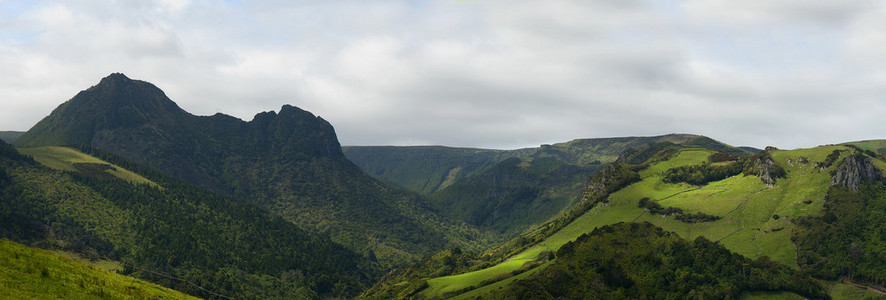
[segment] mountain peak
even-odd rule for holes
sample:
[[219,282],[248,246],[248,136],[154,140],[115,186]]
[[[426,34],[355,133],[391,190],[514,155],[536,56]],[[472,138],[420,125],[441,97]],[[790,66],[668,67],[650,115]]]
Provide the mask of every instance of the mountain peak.
[[122,81],[132,81],[132,79],[128,78],[125,74],[116,72],[104,77],[101,81],[101,82]]
[[[116,90],[122,89],[126,87],[130,87],[137,83],[147,84],[150,85],[149,83],[135,80],[131,79],[125,75],[121,73],[111,73],[111,74],[101,79],[101,81],[96,85],[89,89],[91,90],[93,89]],[[160,88],[153,87],[158,90]]]
[[112,73],[93,86],[80,92],[69,100],[62,104],[25,134],[21,140],[16,140],[22,145],[36,146],[50,144],[68,145],[77,144],[91,145],[95,143],[96,133],[107,129],[150,127],[148,128],[173,127],[182,119],[191,116],[168,98],[162,90],[148,82],[131,79],[121,73]]

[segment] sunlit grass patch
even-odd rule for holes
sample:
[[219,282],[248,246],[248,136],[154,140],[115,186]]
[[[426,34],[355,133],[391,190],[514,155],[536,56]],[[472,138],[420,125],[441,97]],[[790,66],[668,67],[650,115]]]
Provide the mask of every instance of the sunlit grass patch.
[[52,146],[48,147],[28,148],[17,148],[20,153],[30,156],[43,165],[53,169],[65,171],[77,171],[75,164],[94,164],[107,165],[111,167],[106,172],[116,177],[135,184],[148,184],[152,186],[158,186],[156,183],[128,170],[68,147],[57,147]]

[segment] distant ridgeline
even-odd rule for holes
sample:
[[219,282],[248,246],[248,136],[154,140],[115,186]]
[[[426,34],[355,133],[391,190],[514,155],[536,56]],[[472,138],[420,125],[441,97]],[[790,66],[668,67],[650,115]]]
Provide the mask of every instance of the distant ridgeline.
[[286,105],[278,112],[263,112],[248,123],[228,115],[194,116],[181,109],[158,88],[147,82],[132,80],[121,74],[112,74],[60,106],[15,142],[18,147],[83,145],[111,153],[212,191],[257,205],[307,230],[324,234],[371,259],[376,259],[384,265],[393,266],[415,261],[422,256],[450,247],[479,250],[494,240],[492,236],[439,213],[421,196],[393,189],[363,173],[344,156],[332,126],[324,120],[296,107]]
[[25,133],[26,132],[8,131],[0,131],[0,140],[4,141],[9,144],[13,143],[15,139],[16,139]]
[[652,142],[623,150],[615,161],[599,171],[586,184],[582,199],[556,216],[509,241],[480,254],[455,249],[438,253],[407,269],[390,274],[360,297],[374,299],[396,297],[469,299],[474,298],[667,298],[672,297],[731,298],[754,296],[782,298],[883,297],[886,269],[886,209],[886,183],[882,171],[886,166],[886,141],[868,141],[785,151],[769,147],[763,151],[738,152],[713,143]]

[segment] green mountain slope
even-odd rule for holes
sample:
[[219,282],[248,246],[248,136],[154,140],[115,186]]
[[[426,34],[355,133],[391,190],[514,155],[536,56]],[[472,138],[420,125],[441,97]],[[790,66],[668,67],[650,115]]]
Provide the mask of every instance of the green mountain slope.
[[44,250],[29,248],[5,239],[0,239],[0,298],[35,299],[61,298],[72,299],[103,299],[108,298],[125,299],[197,299],[189,295],[140,280],[101,270]]
[[[783,151],[771,148],[748,158],[735,157],[711,148],[678,146],[652,146],[626,151],[622,161],[633,161],[638,164],[614,163],[589,180],[583,200],[561,216],[477,257],[471,262],[444,276],[421,272],[429,263],[425,262],[377,284],[363,296],[411,294],[426,297],[442,295],[464,297],[481,296],[497,289],[517,290],[521,278],[552,276],[547,270],[554,263],[544,263],[551,258],[550,251],[556,251],[596,228],[621,222],[647,222],[689,240],[703,238],[750,259],[769,260],[826,280],[845,278],[882,290],[886,244],[882,230],[886,230],[886,188],[881,171],[886,165],[882,155],[847,146],[826,146],[810,149]],[[837,296],[844,295],[846,285],[834,284],[830,292]]]
[[0,131],[0,140],[2,140],[6,142],[7,143],[13,143],[15,139],[16,139],[25,133],[26,132],[8,131]]
[[703,146],[733,153],[738,156],[751,154],[702,136],[679,134],[663,136],[591,139],[582,139],[521,151],[525,154],[506,159],[472,176],[460,180],[429,196],[435,205],[470,224],[486,227],[509,236],[514,236],[535,225],[548,221],[579,201],[586,187],[586,182],[597,172],[607,165],[620,159],[628,159],[646,153],[640,150],[634,153],[628,149],[645,149],[646,145],[671,146]]
[[[137,173],[162,187],[134,183],[112,176],[96,175],[94,170],[59,171],[43,167],[29,157],[20,156],[11,146],[0,143],[0,236],[32,246],[73,252],[93,259],[100,258],[118,261],[125,264],[122,273],[203,297],[223,296],[242,298],[341,296],[353,295],[363,289],[378,275],[379,269],[362,256],[324,237],[303,231],[293,224],[251,205],[212,193],[107,154],[100,161],[113,162],[113,167],[123,172]],[[74,153],[71,157],[85,157],[84,153]]]
[[328,235],[334,240],[387,265],[398,265],[416,260],[422,256],[447,247],[457,246],[474,249],[481,247],[492,237],[437,212],[423,197],[391,188],[365,174],[344,156],[333,128],[328,122],[306,111],[287,105],[278,112],[263,112],[248,122],[221,114],[206,117],[190,115],[165,96],[161,90],[147,82],[132,80],[121,74],[113,74],[63,104],[16,141],[18,147],[85,145],[121,156],[201,187],[257,205],[307,230]]

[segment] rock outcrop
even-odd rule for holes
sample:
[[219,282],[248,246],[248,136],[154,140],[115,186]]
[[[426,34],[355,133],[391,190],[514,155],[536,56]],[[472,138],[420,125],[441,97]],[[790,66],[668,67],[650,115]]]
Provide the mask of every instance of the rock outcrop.
[[771,187],[775,185],[776,179],[785,177],[786,175],[784,168],[777,164],[769,153],[769,151],[773,151],[772,147],[767,147],[767,149],[760,153],[750,158],[746,166],[745,174],[759,176],[761,181]]
[[858,186],[865,181],[879,181],[882,177],[882,172],[874,166],[872,158],[861,153],[857,153],[846,157],[832,174],[831,184],[843,186],[852,191],[858,191]]

